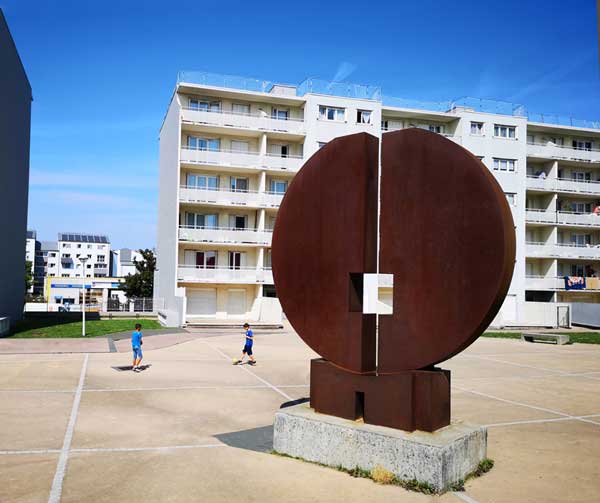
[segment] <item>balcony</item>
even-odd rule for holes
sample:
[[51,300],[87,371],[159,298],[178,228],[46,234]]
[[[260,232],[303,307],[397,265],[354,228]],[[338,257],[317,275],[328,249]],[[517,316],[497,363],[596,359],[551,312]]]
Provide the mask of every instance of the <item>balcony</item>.
[[[531,276],[526,276],[526,290],[542,290],[565,291],[565,282],[564,277]],[[597,278],[592,278],[586,277],[585,280],[586,285],[585,289],[578,290],[576,289],[570,289],[569,292],[574,291],[572,292],[600,291],[600,280]]]
[[579,245],[572,243],[560,243],[552,244],[537,242],[528,242],[526,245],[526,257],[544,257],[553,258],[576,259],[583,259],[600,260],[600,245]]
[[244,152],[224,149],[218,150],[195,149],[183,146],[181,149],[180,158],[181,163],[193,164],[238,167],[247,168],[257,170],[290,171],[294,172],[299,170],[303,163],[303,157],[294,155],[282,156],[274,154],[267,154],[263,156],[256,152]]
[[557,145],[550,142],[545,143],[539,142],[528,142],[527,147],[527,156],[551,159],[558,159],[582,162],[600,162],[600,149],[582,149],[561,145]]
[[230,244],[245,244],[265,246],[271,246],[272,230],[241,229],[229,227],[201,228],[197,228],[188,226],[180,226],[179,231],[179,239],[183,241]]
[[228,206],[240,206],[264,208],[279,208],[284,194],[280,193],[249,191],[233,191],[225,189],[204,189],[191,186],[180,186],[179,201],[186,203],[209,204]]
[[178,281],[208,283],[263,284],[261,283],[272,284],[273,282],[272,271],[268,268],[244,267],[237,269],[223,267],[209,268],[200,268],[196,266],[183,265],[178,267]]
[[202,110],[186,107],[182,107],[183,112],[182,116],[183,122],[221,127],[262,131],[267,131],[301,135],[305,135],[304,119],[285,119],[273,117],[266,114],[250,114],[236,113],[229,111],[218,111]]
[[530,223],[560,225],[589,227],[600,228],[600,217],[592,213],[583,213],[560,211],[556,212],[552,211],[532,209],[526,209],[526,222]]
[[592,181],[580,181],[562,178],[544,178],[546,179],[527,175],[527,189],[530,190],[583,194],[600,195],[600,182]]

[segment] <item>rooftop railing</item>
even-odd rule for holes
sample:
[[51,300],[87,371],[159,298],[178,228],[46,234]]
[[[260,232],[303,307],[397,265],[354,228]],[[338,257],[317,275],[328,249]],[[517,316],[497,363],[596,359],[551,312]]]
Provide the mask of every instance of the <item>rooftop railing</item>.
[[[321,94],[333,96],[380,101],[385,106],[435,112],[452,113],[460,109],[468,109],[479,112],[526,118],[529,122],[533,122],[553,125],[594,129],[600,129],[600,121],[585,120],[556,114],[551,114],[528,112],[524,105],[507,101],[477,98],[467,96],[452,100],[442,101],[421,101],[382,95],[381,86],[332,81],[315,78],[308,78],[297,85],[295,90],[296,96],[303,96],[307,94]],[[176,83],[190,83],[209,86],[236,89],[254,92],[270,93],[276,83],[266,80],[206,72],[190,71],[179,71]]]

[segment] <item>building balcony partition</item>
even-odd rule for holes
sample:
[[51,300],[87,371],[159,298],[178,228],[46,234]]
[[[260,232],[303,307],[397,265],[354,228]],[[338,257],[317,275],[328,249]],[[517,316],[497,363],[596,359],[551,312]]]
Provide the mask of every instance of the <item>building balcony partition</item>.
[[260,230],[247,228],[217,227],[212,228],[206,227],[179,226],[179,239],[183,241],[231,244],[250,244],[255,245],[270,246],[272,235],[272,230]]
[[591,162],[600,162],[600,149],[591,149],[577,148],[565,145],[558,145],[551,142],[534,142],[528,141],[527,146],[527,156],[576,161]]
[[[565,291],[565,281],[564,276],[557,277],[529,275],[530,276],[526,276],[526,290],[542,290]],[[600,291],[600,279],[593,277],[585,277],[585,289],[569,289],[569,291],[579,292],[592,291]]]
[[552,192],[559,192],[585,194],[600,195],[600,181],[591,181],[577,180],[565,178],[541,178],[538,176],[527,175],[527,189],[540,190]]
[[253,207],[276,208],[280,206],[284,193],[261,192],[248,190],[244,191],[233,191],[228,188],[211,189],[207,188],[199,188],[195,186],[181,186],[179,196],[180,202],[206,204],[215,204],[227,206],[248,206]]
[[226,283],[259,284],[265,283],[268,284],[273,284],[272,273],[270,269],[253,267],[241,267],[237,268],[227,267],[200,267],[193,265],[180,265],[178,268],[177,277],[178,281],[212,283]]
[[531,257],[541,257],[573,259],[583,259],[600,260],[600,244],[596,245],[580,245],[573,243],[554,243],[532,242],[526,242],[526,256]]
[[226,149],[201,149],[182,146],[180,154],[180,162],[190,164],[209,165],[239,167],[257,170],[261,170],[286,171],[295,172],[299,170],[303,163],[303,157],[298,155],[288,155],[284,156],[276,154],[271,154],[261,155],[257,152],[241,151]]
[[182,121],[197,124],[263,131],[282,132],[284,133],[305,135],[304,119],[288,118],[279,118],[271,116],[265,113],[253,114],[237,113],[232,111],[214,110],[210,110],[187,107],[182,107],[183,113]]

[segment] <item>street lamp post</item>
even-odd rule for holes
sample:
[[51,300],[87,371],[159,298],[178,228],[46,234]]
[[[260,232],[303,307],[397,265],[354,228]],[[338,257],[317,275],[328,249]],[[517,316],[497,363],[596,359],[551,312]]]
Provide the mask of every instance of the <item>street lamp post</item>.
[[85,264],[89,257],[80,257],[80,261],[82,265],[82,284],[83,292],[82,299],[83,297],[82,304],[82,336],[84,337],[86,336],[85,323],[85,298],[86,292],[85,285],[86,275]]

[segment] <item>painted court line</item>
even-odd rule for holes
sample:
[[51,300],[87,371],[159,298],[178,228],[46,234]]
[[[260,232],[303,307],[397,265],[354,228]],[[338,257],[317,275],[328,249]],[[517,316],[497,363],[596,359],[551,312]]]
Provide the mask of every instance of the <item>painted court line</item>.
[[74,399],[72,409],[59,458],[48,501],[48,503],[59,503],[61,498],[63,483],[73,436],[74,429],[79,408],[89,358],[89,354],[85,354],[78,385]]
[[596,424],[600,425],[600,423],[593,421],[589,419],[583,419],[587,416],[575,416],[562,412],[546,408],[523,403],[503,398],[472,390],[456,387],[458,389],[465,392],[485,397],[491,399],[507,403],[545,412],[564,417],[565,418],[579,421],[589,423]]
[[[499,427],[517,425],[532,424],[549,423],[554,422],[569,421],[574,419],[587,421],[591,418],[599,417],[600,415],[595,414],[593,415],[577,416],[573,416],[554,418],[543,419],[523,420],[519,420],[506,422],[486,424],[485,427]],[[595,424],[600,424],[593,421],[590,421]]]
[[166,451],[186,449],[213,448],[227,447],[227,444],[192,444],[188,445],[161,446],[151,447],[142,447],[120,448],[79,448],[71,449],[71,453],[93,453],[116,452],[147,452]]
[[[221,386],[188,386],[172,387],[122,388],[95,388],[82,390],[83,393],[122,392],[153,391],[169,391],[202,390],[226,390],[249,389],[269,389],[270,386],[263,384],[259,384],[255,385],[243,385]],[[277,386],[283,388],[300,388],[309,387],[309,385],[286,385],[282,386]],[[219,361],[223,361],[220,358]]]
[[[294,399],[264,379],[260,377],[253,372],[248,369],[243,365],[239,365],[236,367],[240,368],[257,379],[262,382],[270,388],[285,398],[290,401]],[[204,342],[207,346],[223,356],[227,361],[231,361],[231,358],[219,349],[211,345],[206,342]]]
[[467,503],[478,503],[478,502],[463,492],[453,491],[452,494],[458,498],[466,502]]
[[59,449],[36,449],[32,450],[8,450],[0,451],[0,455],[17,455],[38,454],[52,454],[59,453],[62,451]]

